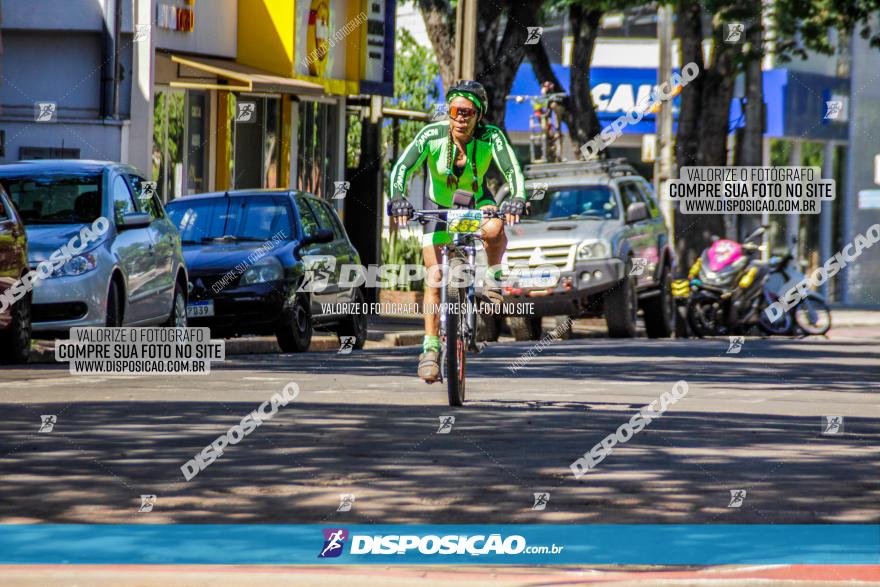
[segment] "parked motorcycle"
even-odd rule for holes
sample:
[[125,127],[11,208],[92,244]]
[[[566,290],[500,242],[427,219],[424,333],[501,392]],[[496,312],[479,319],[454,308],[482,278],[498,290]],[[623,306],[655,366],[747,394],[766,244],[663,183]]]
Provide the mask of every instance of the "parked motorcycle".
[[[786,334],[824,335],[831,329],[831,311],[823,296],[817,291],[809,290],[806,296],[801,299],[797,305],[786,313],[790,318],[791,327]],[[795,260],[792,252],[788,251],[782,257],[772,257],[769,262],[771,271],[767,281],[766,287],[777,299],[782,297],[799,282],[805,278],[805,274],[801,272]]]
[[728,239],[716,239],[691,266],[687,280],[676,280],[672,286],[672,294],[684,308],[687,321],[692,332],[699,337],[718,335],[744,334],[756,326],[768,334],[784,334],[792,330],[792,316],[787,312],[772,322],[763,310],[778,299],[778,293],[765,287],[770,273],[770,266],[758,259],[759,247],[755,242],[767,229],[762,225],[745,238],[742,244]]

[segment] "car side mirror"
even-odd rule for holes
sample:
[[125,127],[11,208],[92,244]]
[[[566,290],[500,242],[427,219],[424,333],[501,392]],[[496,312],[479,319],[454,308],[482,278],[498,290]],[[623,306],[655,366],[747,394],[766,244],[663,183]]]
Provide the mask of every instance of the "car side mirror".
[[334,235],[332,231],[327,229],[321,229],[313,233],[304,236],[296,248],[296,252],[298,253],[300,249],[315,244],[323,244],[331,242],[334,240]]
[[640,221],[648,218],[649,216],[646,204],[642,202],[635,202],[628,205],[626,212],[626,221],[628,224]]
[[152,221],[151,215],[147,213],[130,213],[122,216],[117,225],[120,229],[144,228],[150,225]]

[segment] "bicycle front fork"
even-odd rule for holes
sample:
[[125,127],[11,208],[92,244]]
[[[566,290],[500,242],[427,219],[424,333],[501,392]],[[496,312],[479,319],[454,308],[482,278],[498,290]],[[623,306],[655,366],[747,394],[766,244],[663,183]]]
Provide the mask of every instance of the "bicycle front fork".
[[441,283],[440,286],[440,307],[433,310],[439,312],[439,333],[441,340],[445,340],[447,334],[447,329],[446,312],[442,310],[448,307],[448,296],[447,287],[443,284],[448,283],[449,257],[448,247],[444,246],[441,248],[440,269],[441,267],[440,276]]

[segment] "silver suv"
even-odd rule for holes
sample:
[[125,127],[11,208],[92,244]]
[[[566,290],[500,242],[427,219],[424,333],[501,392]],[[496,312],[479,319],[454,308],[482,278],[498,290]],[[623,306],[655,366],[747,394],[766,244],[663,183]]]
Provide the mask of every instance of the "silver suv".
[[[604,315],[610,337],[634,337],[638,309],[642,308],[646,332],[649,337],[668,337],[674,330],[675,313],[670,288],[675,259],[668,232],[650,184],[622,159],[604,161],[538,164],[525,167],[526,191],[529,196],[531,212],[520,224],[508,229],[508,244],[505,260],[510,267],[532,268],[549,264],[558,266],[562,274],[555,286],[548,287],[527,272],[504,289],[505,301],[534,303],[534,315],[508,316],[512,333],[517,340],[535,340],[541,335],[541,316],[558,316],[561,336],[570,335],[571,318]],[[505,184],[497,194],[501,202],[510,192]]]

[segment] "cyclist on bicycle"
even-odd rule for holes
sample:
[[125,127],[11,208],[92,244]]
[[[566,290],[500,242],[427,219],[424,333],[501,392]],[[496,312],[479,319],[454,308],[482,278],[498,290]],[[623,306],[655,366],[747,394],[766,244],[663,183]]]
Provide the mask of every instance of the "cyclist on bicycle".
[[[450,88],[445,96],[450,119],[426,125],[403,152],[393,168],[390,183],[388,212],[399,226],[404,226],[415,210],[406,198],[407,182],[412,171],[427,160],[430,176],[429,209],[447,209],[452,207],[452,196],[459,187],[472,189],[476,209],[497,209],[493,195],[483,188],[483,179],[493,159],[510,187],[511,196],[501,208],[508,226],[516,223],[525,212],[526,199],[523,175],[509,142],[501,129],[483,122],[488,101],[485,89],[477,81],[461,80]],[[440,375],[439,356],[440,352],[439,329],[440,277],[434,267],[439,263],[441,246],[452,241],[448,232],[438,229],[438,222],[429,222],[424,228],[422,243],[423,260],[428,277],[425,282],[424,306],[425,334],[422,353],[419,358],[418,376],[427,382],[436,381]],[[503,277],[499,268],[507,243],[503,222],[499,217],[482,221],[481,233],[489,264],[487,275],[489,286],[483,288],[483,296],[493,302],[500,302],[502,297],[498,284]]]

